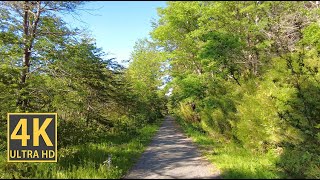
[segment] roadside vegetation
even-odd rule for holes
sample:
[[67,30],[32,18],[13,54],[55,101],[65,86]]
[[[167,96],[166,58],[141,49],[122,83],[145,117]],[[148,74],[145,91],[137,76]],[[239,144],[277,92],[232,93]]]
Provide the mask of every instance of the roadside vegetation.
[[[2,1],[0,5],[0,120],[0,178],[120,178],[126,173],[142,152],[158,128],[160,122],[163,118],[166,99],[156,87],[160,86],[154,77],[139,72],[141,69],[131,68],[124,68],[113,59],[106,59],[102,50],[96,46],[95,41],[81,29],[69,29],[67,25],[63,20],[62,14],[70,14],[74,13],[87,2],[67,1],[63,2],[41,1]],[[7,116],[7,112],[58,112],[58,163],[7,163]],[[143,72],[150,73],[152,69],[143,69]],[[110,168],[107,160],[111,160]]]
[[229,141],[222,137],[213,136],[204,131],[198,126],[194,124],[189,123],[185,123],[183,120],[176,117],[177,121],[180,125],[187,136],[191,137],[194,142],[198,145],[198,147],[202,153],[221,173],[222,178],[231,179],[241,179],[245,178],[252,179],[276,179],[289,178],[285,174],[282,169],[276,166],[278,162],[278,154],[277,150],[270,151],[267,153],[262,153],[252,152],[247,149],[241,147],[234,143]]
[[150,33],[152,37],[152,43],[156,45],[158,51],[164,54],[169,65],[168,73],[171,79],[166,88],[172,90],[168,105],[169,111],[179,119],[189,134],[200,144],[206,147],[205,152],[210,160],[221,169],[224,178],[320,178],[320,115],[320,75],[319,71],[320,63],[320,40],[319,2],[311,1],[289,2],[269,1],[254,1],[210,2],[194,1],[192,2],[168,2],[168,7],[157,9],[160,19],[153,24],[153,29]]
[[[3,153],[0,159],[0,177],[28,178],[33,177],[56,178],[67,178],[71,177],[114,178],[121,177],[139,155],[157,128],[159,121],[167,112],[173,115],[185,130],[200,146],[207,158],[219,168],[224,178],[320,178],[320,72],[320,10],[318,1],[281,2],[277,1],[254,1],[210,2],[204,1],[168,2],[167,7],[158,9],[159,20],[153,22],[149,38],[138,40],[132,53],[129,68],[124,68],[113,59],[105,59],[103,51],[96,46],[94,40],[77,29],[69,29],[58,13],[73,13],[86,2],[29,2],[0,2],[0,13],[0,140],[0,147]],[[56,164],[6,163],[6,112],[58,112],[59,162]],[[114,160],[111,167],[103,165],[110,154]]]
[[[8,179],[13,178],[28,178],[53,179],[57,178],[62,179],[72,179],[93,178],[97,179],[99,178],[118,179],[123,177],[138,159],[149,143],[156,131],[157,131],[161,121],[157,121],[157,122],[143,126],[136,131],[128,134],[108,133],[109,132],[99,133],[100,137],[94,141],[89,143],[74,145],[69,145],[58,150],[58,163],[7,163],[7,156],[6,151],[2,151],[0,158],[0,178],[4,178]],[[90,138],[97,138],[96,137],[87,137]],[[110,163],[107,162],[110,158]]]

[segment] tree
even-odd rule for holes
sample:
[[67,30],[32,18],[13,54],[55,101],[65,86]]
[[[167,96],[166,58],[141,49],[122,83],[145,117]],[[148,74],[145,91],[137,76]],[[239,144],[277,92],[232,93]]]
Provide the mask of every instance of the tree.
[[[31,70],[35,71],[39,67],[35,67],[36,63],[38,65],[45,64],[45,60],[41,59],[44,53],[48,53],[56,48],[61,48],[64,37],[72,34],[73,33],[66,28],[64,22],[56,15],[59,13],[67,13],[75,11],[76,7],[83,3],[70,1],[66,2],[55,2],[33,1],[15,2],[5,1],[1,3],[1,12],[8,13],[3,21],[6,24],[10,24],[11,33],[14,33],[17,38],[19,46],[23,49],[22,55],[22,60],[18,62],[21,69],[21,76],[19,84],[19,93],[16,105],[20,107],[21,110],[26,110],[28,106],[28,93],[26,89],[28,85],[27,82],[28,76],[30,76]],[[46,49],[44,48],[50,48],[50,50]]]
[[[236,144],[256,152],[266,152],[275,147],[287,148],[287,154],[284,158],[282,168],[299,177],[316,177],[320,174],[315,172],[317,168],[307,168],[295,164],[295,171],[290,167],[296,159],[290,159],[294,153],[303,154],[306,150],[315,154],[319,152],[314,145],[319,143],[319,119],[316,114],[319,114],[319,75],[318,70],[319,66],[318,45],[319,4],[313,1],[305,2],[263,2],[259,1],[243,2],[203,2],[169,2],[167,7],[157,10],[160,17],[151,33],[153,42],[166,54],[170,67],[172,94],[169,101],[174,113],[193,125],[210,133],[229,140],[233,140]],[[317,167],[317,160],[309,162]]]
[[155,46],[151,43],[146,40],[139,40],[136,44],[133,52],[131,56],[132,61],[127,70],[126,75],[129,81],[132,85],[132,89],[134,93],[139,99],[138,107],[146,114],[150,122],[156,119],[161,116],[161,111],[163,108],[163,100],[160,99],[159,89],[162,84],[162,80],[161,78],[165,73],[162,67],[164,60],[164,56],[162,52],[157,51]]

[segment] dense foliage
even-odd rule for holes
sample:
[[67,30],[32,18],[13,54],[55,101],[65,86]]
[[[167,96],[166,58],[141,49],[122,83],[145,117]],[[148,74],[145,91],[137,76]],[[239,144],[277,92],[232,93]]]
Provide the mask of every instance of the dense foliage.
[[[156,128],[148,126],[166,113],[166,104],[168,109],[187,130],[189,134],[197,134],[199,141],[209,149],[215,162],[228,163],[225,167],[239,166],[232,177],[255,178],[259,177],[314,178],[320,178],[320,72],[320,13],[318,1],[298,2],[276,2],[254,1],[228,2],[167,2],[168,7],[158,9],[159,20],[153,23],[150,39],[138,40],[132,53],[130,66],[126,69],[118,64],[112,59],[106,59],[102,50],[96,47],[94,40],[83,34],[77,29],[69,29],[59,14],[72,13],[85,2],[68,1],[64,2],[0,2],[0,150],[6,152],[6,112],[57,112],[59,116],[59,164],[54,166],[5,163],[5,153],[0,160],[0,177],[67,177],[120,177],[129,167],[127,163],[132,163],[131,156],[137,156]],[[102,164],[109,152],[115,154],[125,170],[117,170],[115,166],[110,172]],[[253,158],[260,168],[254,169],[249,164]],[[230,155],[237,156],[239,162],[234,162]],[[272,171],[278,171],[282,176],[277,175]],[[170,91],[169,99],[165,94]],[[226,173],[233,169],[224,169]],[[53,166],[57,173],[52,173]],[[217,152],[224,155],[218,157]],[[80,174],[86,170],[87,174]],[[40,172],[49,174],[36,174]],[[270,172],[265,171],[270,167]]]
[[[129,151],[135,155],[143,150],[142,144],[146,144],[156,129],[153,125],[151,130],[148,124],[156,122],[162,115],[163,103],[155,86],[148,85],[148,91],[136,80],[129,77],[137,77],[129,74],[137,73],[132,67],[129,71],[112,59],[106,59],[103,51],[96,46],[95,41],[78,29],[69,29],[66,23],[62,20],[62,15],[73,13],[85,2],[72,1],[60,2],[26,1],[22,2],[10,1],[2,1],[0,5],[0,115],[0,148],[1,152],[0,165],[0,177],[17,177],[21,178],[34,177],[42,178],[67,177],[99,177],[103,178],[110,177],[117,178],[121,177],[133,162],[132,157],[128,156],[119,157],[119,163],[123,166],[116,170],[117,174],[105,172],[96,176],[85,174],[87,165],[94,172],[99,170],[94,167],[103,164],[111,152],[107,145],[99,144],[117,141],[119,148],[128,144],[135,147]],[[53,166],[12,163],[6,163],[6,117],[8,112],[58,112],[58,139],[59,159],[63,164]],[[83,157],[82,162],[95,151],[84,148],[87,143],[98,143],[93,145],[102,150],[96,153],[97,159],[90,159],[86,162],[95,164],[78,163],[78,159],[73,159],[69,152],[80,151]],[[59,169],[56,171],[49,170],[54,167]],[[148,133],[147,137],[142,137],[143,133]],[[142,132],[140,128],[145,128],[146,132]],[[84,173],[76,173],[82,169]],[[34,170],[28,170],[24,171],[24,168]],[[147,91],[148,96],[144,96]]]
[[320,138],[320,85],[319,60],[320,44],[319,37],[320,33],[319,8],[319,2],[269,2],[255,1],[253,2],[168,2],[167,8],[160,8],[158,12],[160,17],[151,33],[153,41],[158,47],[158,51],[164,54],[170,65],[169,73],[173,80],[168,85],[172,90],[168,107],[178,116],[211,136],[224,139],[223,143],[232,142],[248,151],[263,154],[272,151],[277,151],[279,160],[276,165],[283,170],[289,177],[314,178],[320,178],[320,156],[319,152]]

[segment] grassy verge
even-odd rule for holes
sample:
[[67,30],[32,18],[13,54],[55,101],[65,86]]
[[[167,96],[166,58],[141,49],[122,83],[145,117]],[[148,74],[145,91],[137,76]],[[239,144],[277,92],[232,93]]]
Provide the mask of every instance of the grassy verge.
[[181,126],[186,135],[192,138],[194,142],[198,145],[200,149],[208,160],[214,164],[221,172],[222,178],[233,179],[238,179],[247,178],[254,179],[259,178],[267,179],[284,178],[284,173],[280,169],[276,167],[278,157],[275,151],[271,151],[267,153],[253,153],[246,149],[240,147],[235,144],[222,139],[221,137],[219,138],[211,136],[204,132],[200,130],[195,126],[180,119],[181,118],[175,117],[177,121]]
[[[77,178],[104,178],[117,179],[123,177],[140,156],[147,146],[160,125],[161,121],[156,122],[156,123],[148,125],[138,130],[136,134],[108,135],[103,143],[91,143],[83,145],[71,146],[58,150],[58,163],[8,163],[6,159],[6,151],[0,153],[0,178]],[[105,162],[111,155],[111,163],[110,168]]]

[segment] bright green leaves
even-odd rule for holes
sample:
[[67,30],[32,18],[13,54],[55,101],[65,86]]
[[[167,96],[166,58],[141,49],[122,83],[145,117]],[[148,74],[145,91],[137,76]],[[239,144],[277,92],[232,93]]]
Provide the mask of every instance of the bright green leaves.
[[163,52],[157,51],[154,45],[146,40],[139,40],[136,44],[132,53],[131,57],[132,61],[129,67],[126,72],[126,76],[128,80],[132,87],[132,92],[137,98],[137,102],[138,112],[145,116],[146,120],[153,121],[158,117],[160,117],[161,111],[164,110],[164,98],[162,90],[159,89],[163,82],[162,78],[167,72],[166,68],[164,67],[165,63],[165,56]]
[[[231,34],[224,33],[220,32],[210,32],[202,37],[205,43],[199,53],[199,57],[201,58],[202,65],[206,71],[212,71],[216,72],[220,69],[227,70],[228,74],[229,72],[234,73],[238,68],[239,70],[239,65],[235,61],[240,59],[242,56],[241,48],[244,44],[240,42],[240,38],[236,37]],[[212,64],[212,62],[216,64]]]
[[[172,80],[169,85],[173,90],[169,100],[172,111],[189,122],[195,123],[211,134],[219,134],[255,152],[266,152],[277,146],[284,146],[290,151],[292,147],[307,146],[314,150],[313,144],[318,143],[318,129],[320,109],[319,85],[320,79],[319,66],[320,42],[319,9],[317,4],[313,2],[264,2],[260,1],[238,2],[169,2],[167,7],[159,10],[160,20],[151,33],[154,42],[166,52],[170,68],[169,72]],[[301,171],[300,174],[308,174]]]
[[181,95],[183,99],[186,98],[190,97],[195,98],[203,98],[205,93],[205,83],[203,82],[203,78],[202,78],[199,76],[193,74],[189,74],[184,78],[176,82],[179,87]]

